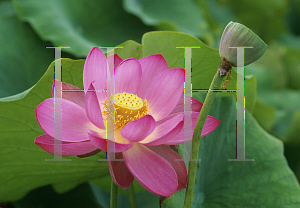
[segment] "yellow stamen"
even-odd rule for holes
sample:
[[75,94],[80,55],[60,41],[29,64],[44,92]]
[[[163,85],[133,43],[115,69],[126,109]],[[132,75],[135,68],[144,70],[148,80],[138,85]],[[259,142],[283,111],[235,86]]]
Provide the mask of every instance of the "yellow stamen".
[[[128,93],[122,92],[124,93],[119,93],[114,96],[114,117],[115,125],[117,125],[117,127],[123,127],[128,123],[131,121],[136,120],[143,117],[143,116],[148,115],[149,104],[148,104],[146,99],[143,100],[136,95]],[[102,113],[105,119],[107,119],[108,114],[107,109],[107,99],[105,99],[105,103],[100,103],[104,105],[103,111]]]

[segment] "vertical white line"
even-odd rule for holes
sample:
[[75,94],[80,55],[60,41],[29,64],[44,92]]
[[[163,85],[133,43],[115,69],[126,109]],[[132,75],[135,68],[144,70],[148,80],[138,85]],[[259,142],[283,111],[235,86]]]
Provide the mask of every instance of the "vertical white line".
[[[191,90],[192,92],[191,85],[191,80],[192,60],[192,48],[201,48],[199,47],[175,47],[178,48],[184,48],[185,54],[184,60],[185,74],[185,83],[184,104],[184,132],[193,132],[192,125],[192,102],[191,97],[192,95]],[[189,140],[189,133],[184,133],[183,156],[183,160],[186,161],[190,161],[191,157],[192,142],[185,142]]]
[[[115,156],[115,146],[114,127],[115,129],[114,122],[114,97],[115,93],[114,70],[115,66],[114,57],[114,49],[117,48],[123,48],[121,47],[99,47],[102,48],[106,48],[107,52],[107,57],[112,56],[113,58],[109,60],[107,59],[108,60],[107,64],[107,123],[106,121],[107,127],[106,128],[107,141],[113,141],[111,142],[107,142],[107,159],[104,160],[113,161],[124,161],[121,159],[116,159]],[[98,159],[98,161],[103,161],[103,159]]]
[[48,48],[54,48],[55,50],[55,65],[54,70],[55,76],[55,80],[59,81],[59,85],[56,81],[55,83],[54,98],[54,151],[54,159],[45,159],[45,161],[71,161],[71,159],[62,159],[62,99],[61,101],[62,95],[62,82],[61,84],[62,78],[61,57],[61,48],[71,48],[69,47],[45,47]]
[[245,159],[245,107],[244,109],[245,103],[244,104],[245,99],[244,88],[245,84],[244,77],[245,79],[244,68],[244,48],[254,48],[252,47],[228,47],[231,48],[236,48],[237,50],[237,106],[236,104],[237,112],[237,125],[236,152],[236,159],[228,159],[228,161],[253,161],[253,159]]

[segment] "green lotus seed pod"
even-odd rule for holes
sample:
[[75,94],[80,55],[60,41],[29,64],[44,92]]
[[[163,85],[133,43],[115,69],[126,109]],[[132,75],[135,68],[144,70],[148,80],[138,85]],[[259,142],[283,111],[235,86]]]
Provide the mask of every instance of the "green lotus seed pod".
[[245,54],[244,55],[245,59],[244,60],[244,64],[245,66],[252,63],[257,60],[263,55],[267,48],[267,46],[263,40],[252,31],[248,28],[240,23],[230,22],[225,28],[222,35],[221,39],[220,44],[219,54],[222,59],[224,58],[232,64],[232,66],[237,66],[237,48],[228,48],[231,47],[254,47],[252,48],[244,49]]

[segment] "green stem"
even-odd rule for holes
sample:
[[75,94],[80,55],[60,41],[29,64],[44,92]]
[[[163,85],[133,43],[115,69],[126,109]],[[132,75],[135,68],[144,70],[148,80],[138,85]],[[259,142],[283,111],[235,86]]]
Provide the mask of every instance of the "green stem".
[[[214,99],[216,94],[216,92],[212,91],[208,91],[203,105],[198,118],[196,124],[193,135],[192,146],[192,157],[189,163],[188,177],[188,181],[185,198],[184,207],[185,208],[191,208],[192,204],[194,188],[196,175],[197,167],[197,163],[196,159],[198,159],[199,148],[200,144],[200,138],[203,127]],[[211,84],[209,90],[218,89],[224,77],[219,75],[219,71],[217,71]],[[215,85],[216,87],[213,86]]]
[[111,189],[110,202],[110,208],[117,208],[117,199],[118,191],[118,187],[113,181],[112,179],[111,185]]
[[127,190],[128,196],[130,207],[131,208],[137,208],[135,194],[134,189],[134,185],[132,184]]

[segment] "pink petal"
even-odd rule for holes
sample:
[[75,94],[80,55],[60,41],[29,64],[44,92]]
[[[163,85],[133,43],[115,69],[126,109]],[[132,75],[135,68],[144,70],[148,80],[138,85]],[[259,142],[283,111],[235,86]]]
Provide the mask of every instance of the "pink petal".
[[178,185],[178,180],[176,172],[170,163],[165,159],[149,149],[143,145],[139,144],[140,143],[135,143],[132,148],[122,153],[126,164],[128,168],[137,181],[145,188],[149,191],[155,194],[168,197],[172,195],[177,189]]
[[107,92],[105,91],[101,92],[97,91],[96,93],[97,99],[98,97],[98,102],[100,106],[101,112],[104,112],[104,104],[102,103],[105,103],[105,99],[107,99]]
[[[95,151],[97,148],[89,141],[80,142],[72,143],[64,142],[62,141],[61,147],[58,147],[62,149],[62,156],[73,156],[86,154],[90,152]],[[57,144],[54,144],[55,140],[54,142],[55,139],[47,134],[45,134],[40,136],[35,139],[35,144],[36,144],[42,148],[42,149],[51,154],[54,154],[54,149]]]
[[131,174],[126,165],[123,158],[122,153],[116,153],[115,155],[115,159],[123,159],[123,161],[114,161],[108,160],[108,162],[110,174],[115,184],[124,189],[125,189],[129,188],[132,184],[134,179],[133,175]]
[[110,63],[111,63],[112,60],[110,60],[114,57],[114,68],[115,68],[124,60],[116,54],[114,54],[114,56],[111,56],[107,57],[107,62]]
[[[192,141],[193,133],[198,117],[200,113],[198,112],[192,112],[192,131],[184,131],[184,129],[182,129],[180,133],[179,133],[174,137],[166,142],[165,144],[169,145],[173,145],[180,144]],[[215,129],[216,129],[220,122],[220,120],[208,115],[207,119],[206,120],[201,134],[201,138],[207,135],[213,131]],[[186,136],[186,140],[185,141],[184,136]]]
[[153,132],[156,126],[156,123],[154,119],[151,115],[147,115],[137,120],[132,121],[125,125],[121,131],[121,135],[127,140],[132,142],[136,142],[140,141],[144,139]]
[[111,141],[122,144],[130,144],[131,142],[127,140],[123,137],[122,137],[121,133],[120,133],[122,129],[117,126],[115,126],[114,131],[114,138],[107,138],[107,134],[109,130],[105,129],[105,130],[97,128],[98,127],[92,126],[89,130],[89,131],[94,133],[90,133],[97,137],[99,137],[105,139],[109,139]]
[[91,83],[88,89],[90,89],[86,92],[85,101],[86,113],[90,121],[96,126],[101,129],[106,129],[103,121],[104,121],[99,103],[98,104],[98,99],[96,94],[94,90],[91,90],[95,88],[94,87],[92,83]]
[[167,116],[174,109],[183,93],[184,85],[184,69],[178,68],[167,70],[158,75],[152,83],[145,95],[145,99],[146,99],[149,105],[149,111],[156,121],[160,120]]
[[[123,61],[117,54],[114,54],[114,56],[109,56],[107,59],[107,61],[109,68],[107,80],[107,88],[114,86],[116,85],[113,83],[112,85],[112,80],[114,83],[114,79],[115,79],[114,75],[114,71],[117,66]],[[106,97],[106,94],[105,95]]]
[[[70,84],[63,82],[58,81],[60,80],[55,80],[52,87],[52,96],[54,99],[54,95],[55,93],[55,98],[60,98],[59,94],[60,95],[61,93],[62,97],[61,98],[68,100],[75,103],[80,106],[80,107],[85,108],[84,100],[85,98],[85,94],[83,90],[77,87]],[[58,85],[60,90],[60,86],[62,86],[62,92],[56,91],[59,89],[54,87],[56,86],[54,85]]]
[[[200,112],[201,109],[203,105],[203,103],[202,103],[196,99],[194,98],[188,97],[190,96],[186,96],[186,100],[187,102],[185,103],[188,103],[188,101],[191,101],[192,107],[191,105],[191,110],[196,112]],[[177,104],[173,110],[170,114],[171,115],[177,113],[185,112],[184,111],[184,94],[182,94],[180,99]],[[192,102],[191,100],[192,99]]]
[[184,118],[183,114],[176,114],[169,116],[162,120],[158,122],[156,127],[154,131],[146,138],[142,141],[140,143],[153,146],[156,145],[165,144],[165,142],[171,139],[177,135],[181,130],[183,126],[183,118]]
[[168,70],[169,68],[167,63],[164,58],[161,54],[154,54],[156,55],[151,55],[143,58],[138,61],[140,62],[142,69],[142,75],[139,88],[137,94],[139,97],[143,98],[146,93],[148,89],[148,88],[157,76],[164,71]]
[[[103,102],[104,103],[106,98],[108,97],[108,99],[112,97],[106,93],[111,90],[108,90],[114,88],[115,84],[114,70],[123,60],[116,54],[113,55],[115,56],[109,56],[107,59],[108,65],[110,66],[110,70],[108,71],[107,78],[107,91],[103,93],[104,92],[97,92],[97,97],[98,97],[101,109],[101,112],[103,112],[104,108]],[[111,65],[113,65],[112,69],[111,66]]]
[[89,137],[93,145],[105,152],[121,152],[125,151],[129,149],[133,146],[133,143],[129,143],[125,144],[119,143],[109,140],[100,137],[102,136],[98,134],[98,133],[92,130],[88,130]]
[[161,145],[157,146],[147,146],[148,148],[168,161],[172,166],[176,172],[178,180],[178,186],[177,191],[182,189],[186,188],[187,184],[188,177],[187,176],[187,171],[185,163],[180,156],[180,155],[170,148],[164,145]]
[[129,93],[136,94],[140,81],[141,75],[142,77],[142,72],[140,63],[136,59],[132,58],[124,60],[121,64],[120,62],[119,66],[115,69],[115,94],[124,92]]
[[83,76],[83,82],[85,91],[85,93],[88,88],[92,82],[94,82],[94,86],[96,91],[102,91],[106,89],[107,69],[107,62],[106,58],[104,54],[99,48],[95,47],[89,52],[89,53],[86,59],[84,67]]
[[87,117],[84,109],[71,101],[59,98],[51,98],[46,100],[39,104],[35,110],[36,112],[36,117],[39,124],[44,131],[52,137],[54,137],[54,99],[57,102],[61,102],[62,106],[61,114],[57,114],[62,116],[62,123],[61,130],[58,124],[55,127],[58,131],[62,131],[62,138],[54,138],[56,139],[68,142],[79,142],[89,140],[88,134],[87,134],[86,130],[94,125],[91,123]]

